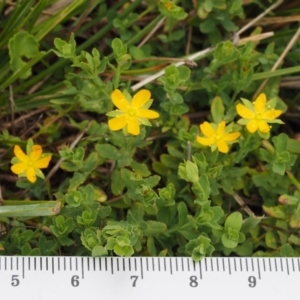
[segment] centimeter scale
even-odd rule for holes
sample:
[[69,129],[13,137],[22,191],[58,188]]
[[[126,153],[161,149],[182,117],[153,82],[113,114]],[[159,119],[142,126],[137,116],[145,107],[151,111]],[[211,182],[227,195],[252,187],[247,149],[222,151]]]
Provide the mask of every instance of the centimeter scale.
[[172,257],[168,258],[158,257],[133,257],[129,258],[111,257],[102,258],[82,257],[42,257],[0,256],[0,299],[7,300],[27,299],[34,300],[42,300],[65,299],[66,295],[71,300],[94,299],[122,299],[126,300],[161,299],[213,299],[220,297],[233,300],[238,299],[248,300],[259,299],[289,299],[286,297],[292,297],[296,299],[299,294],[300,274],[300,258],[206,258],[198,262],[193,262],[189,257]]

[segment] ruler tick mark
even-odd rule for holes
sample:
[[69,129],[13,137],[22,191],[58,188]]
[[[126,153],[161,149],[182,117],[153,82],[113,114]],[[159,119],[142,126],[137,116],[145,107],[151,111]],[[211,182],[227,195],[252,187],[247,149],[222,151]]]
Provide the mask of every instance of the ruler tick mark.
[[24,280],[25,273],[25,269],[24,264],[25,266],[24,257],[22,257],[22,277]]
[[182,257],[181,259],[181,263],[182,271],[184,271],[184,262]]
[[187,258],[187,263],[188,271],[190,271],[190,260],[191,259]]
[[202,261],[200,261],[198,262],[199,266],[200,278],[202,281]]
[[273,272],[272,271],[271,260],[269,258],[268,262],[269,260],[269,271]]
[[52,256],[52,274],[54,274],[54,258]]
[[69,258],[70,271],[72,271],[72,257]]
[[231,275],[231,270],[230,259],[228,259],[228,263],[229,271],[229,275]]
[[119,258],[117,258],[117,271],[119,271]]
[[237,271],[236,264],[236,259],[234,257],[234,267],[235,273]]
[[160,273],[160,258],[159,257],[157,258],[158,262],[158,270]]
[[142,258],[140,258],[140,262],[141,272],[141,279],[143,279],[143,262]]
[[60,257],[57,257],[58,265],[58,271],[60,271]]
[[219,259],[217,257],[216,261],[217,263],[217,270],[219,273]]
[[66,258],[65,256],[63,260],[64,262],[64,271],[66,271]]
[[275,261],[275,270],[277,273],[277,262],[276,257],[274,263]]
[[178,258],[175,258],[176,273],[178,270]]
[[287,274],[290,275],[289,268],[288,258],[287,260],[286,258],[286,262]]
[[42,272],[43,269],[43,265],[42,267],[43,262],[42,261],[42,257],[40,257],[40,269]]
[[154,258],[152,258],[152,270],[155,271],[155,267]]
[[264,272],[266,272],[265,259],[263,257],[263,266]]
[[223,271],[225,271],[225,265],[224,258],[222,258],[222,261]]
[[95,257],[93,257],[93,270],[96,271],[96,266]]
[[134,258],[135,271],[137,271],[137,265],[136,258]]
[[81,276],[82,274],[82,279],[84,279],[84,270],[83,257],[81,257],[81,274],[82,272]]
[[114,274],[113,269],[113,258],[111,256],[111,273]]
[[10,270],[13,270],[13,260],[11,256],[10,259]]
[[292,267],[294,273],[295,271],[294,260],[292,260]]
[[205,270],[207,273],[207,261],[205,257],[204,261],[205,265]]
[[148,258],[148,256],[146,259],[146,267],[148,273],[149,270]]
[[248,259],[246,257],[246,270],[248,273]]
[[164,271],[168,270],[167,269],[166,264],[166,260],[165,256],[163,260],[164,262]]
[[282,258],[280,258],[281,271],[283,272],[283,267]]
[[125,271],[125,259],[124,258],[122,259],[123,265],[123,271]]
[[105,271],[107,271],[107,258],[105,256]]
[[240,271],[243,272],[243,269],[241,257],[239,260],[240,266]]
[[131,261],[129,259],[128,263],[129,267],[129,271],[131,271]]
[[90,262],[88,257],[87,260],[87,270],[90,271]]
[[172,275],[173,274],[172,269],[172,258],[169,260],[170,264],[170,274]]
[[258,278],[261,279],[260,267],[259,260],[257,260],[258,274]]
[[36,257],[34,257],[34,270],[36,270]]

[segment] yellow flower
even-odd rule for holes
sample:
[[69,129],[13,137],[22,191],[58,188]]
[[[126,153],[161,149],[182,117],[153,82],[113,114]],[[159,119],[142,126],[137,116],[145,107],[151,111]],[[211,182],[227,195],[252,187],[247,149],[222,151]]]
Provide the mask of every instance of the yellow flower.
[[213,127],[210,123],[206,122],[205,122],[199,126],[201,131],[205,137],[197,137],[197,142],[203,145],[208,146],[212,146],[210,147],[215,148],[217,147],[219,151],[223,153],[227,153],[229,150],[228,144],[230,144],[236,140],[240,135],[240,133],[238,132],[228,133],[228,128],[226,128],[226,124],[224,120],[217,125],[212,124],[216,126]]
[[118,88],[112,92],[111,96],[112,102],[119,109],[108,113],[107,115],[114,117],[108,121],[108,126],[112,131],[116,131],[126,127],[128,133],[134,135],[138,135],[140,132],[140,124],[151,126],[151,123],[146,119],[154,119],[159,117],[158,113],[152,110],[148,110],[149,106],[153,103],[150,99],[151,95],[150,91],[144,89],[135,94],[131,100],[128,93],[122,93]]
[[19,175],[19,177],[24,177],[26,176],[28,180],[32,183],[36,182],[37,176],[44,178],[44,176],[40,169],[49,167],[48,166],[52,156],[50,154],[46,154],[42,155],[42,147],[39,145],[32,145],[32,141],[31,144],[28,148],[27,155],[23,152],[21,148],[17,145],[14,146],[14,153],[16,157],[13,158],[11,162],[12,162],[11,171],[15,174]]
[[271,100],[266,104],[266,95],[262,92],[256,99],[253,104],[250,101],[243,99],[244,104],[248,103],[247,107],[241,104],[237,104],[236,107],[237,112],[243,119],[239,120],[238,124],[239,123],[246,126],[249,132],[252,133],[256,132],[258,130],[263,133],[267,133],[270,132],[270,127],[267,123],[272,123],[280,121],[275,119],[282,114],[283,111],[274,109],[275,104],[274,100],[270,105]]

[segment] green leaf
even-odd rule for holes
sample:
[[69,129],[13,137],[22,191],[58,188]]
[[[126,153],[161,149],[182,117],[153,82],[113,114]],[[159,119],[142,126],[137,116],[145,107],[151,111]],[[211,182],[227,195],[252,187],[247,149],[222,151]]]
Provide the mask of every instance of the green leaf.
[[[37,40],[34,36],[29,33],[25,31],[22,31],[15,34],[9,41],[8,48],[9,46],[10,62],[12,71],[16,73],[24,67],[28,63],[23,59],[31,59],[35,57],[39,54],[39,44]],[[31,67],[19,77],[22,79],[27,79],[31,74]]]
[[214,98],[211,105],[211,112],[213,120],[214,123],[219,124],[224,118],[225,107],[224,107],[222,98],[218,96]]
[[225,222],[224,228],[225,226],[225,231],[230,228],[236,230],[236,231],[240,231],[241,227],[242,227],[242,223],[243,219],[242,218],[242,214],[238,212],[233,212],[235,213],[230,214],[227,218]]
[[92,257],[100,257],[107,256],[108,254],[108,252],[105,247],[104,247],[100,245],[95,245],[97,246],[93,247],[92,252]]
[[186,18],[187,17],[187,13],[180,7],[176,5],[173,1],[167,0],[161,0],[158,5],[158,8],[161,14],[169,18],[173,18],[177,20],[182,20]]
[[74,37],[74,33],[71,33],[71,35],[69,41],[69,42],[64,41],[59,38],[55,38],[54,40],[54,44],[56,48],[59,51],[55,51],[54,49],[55,54],[59,57],[67,58],[71,59],[75,58],[76,54],[76,42]]
[[97,144],[95,147],[95,149],[101,158],[107,158],[113,160],[117,160],[120,156],[119,151],[115,146],[108,144]]
[[227,42],[222,42],[217,45],[214,52],[214,57],[220,64],[224,64],[229,63],[233,61],[238,60],[239,56],[240,56],[240,52],[231,41],[225,41]]
[[244,220],[244,221],[242,225],[241,231],[244,233],[248,233],[249,232],[253,229],[257,227],[257,226],[263,218],[264,217],[262,217],[251,216]]
[[285,244],[281,246],[280,249],[280,256],[283,257],[295,257],[293,249],[291,246],[292,245],[286,244]]
[[227,233],[224,233],[222,236],[222,244],[227,248],[232,249],[230,248],[234,248],[238,245],[238,241],[235,241],[231,239]]
[[194,183],[199,181],[198,168],[196,164],[190,161],[186,161],[186,162],[180,164],[178,168],[178,175],[183,179],[190,182],[194,182]]
[[278,246],[278,238],[275,233],[271,231],[267,231],[266,235],[265,236],[265,240],[267,247],[271,248],[272,249],[276,249]]
[[272,140],[275,146],[277,152],[281,152],[286,151],[289,139],[287,135],[283,133],[280,133],[279,135],[272,138]]
[[280,219],[285,219],[286,217],[285,210],[284,212],[284,207],[281,205],[272,207],[268,207],[263,205],[262,207],[265,212],[266,213],[270,216]]
[[179,74],[178,79],[179,79],[181,83],[185,83],[186,82],[190,79],[191,71],[188,67],[184,66],[179,66],[181,67],[178,67]]
[[207,175],[203,173],[200,177],[200,178],[199,182],[194,182],[192,188],[192,189],[195,194],[197,198],[195,201],[195,203],[202,205],[209,200],[210,195],[211,191],[210,183]]
[[167,227],[165,223],[153,221],[147,221],[146,223],[145,221],[146,228],[142,228],[143,232],[145,236],[149,236],[151,235],[153,236],[158,235],[164,233],[167,229]]

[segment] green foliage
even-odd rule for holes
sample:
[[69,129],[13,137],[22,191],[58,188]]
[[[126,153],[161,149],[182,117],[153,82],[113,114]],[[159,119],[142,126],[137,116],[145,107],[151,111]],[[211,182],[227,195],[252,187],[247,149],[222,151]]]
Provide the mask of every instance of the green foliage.
[[[298,93],[286,86],[285,76],[300,71],[297,47],[290,49],[279,69],[271,70],[297,29],[277,26],[273,37],[261,40],[259,26],[232,38],[231,34],[238,31],[245,21],[265,11],[260,1],[247,5],[242,0],[168,1],[114,1],[115,5],[104,1],[77,1],[71,2],[49,14],[55,1],[17,1],[14,6],[7,2],[0,27],[1,128],[0,137],[1,175],[0,222],[7,230],[0,234],[0,255],[18,255],[167,256],[191,256],[196,262],[208,256],[299,256],[300,250],[300,154]],[[10,162],[14,154],[14,145],[27,146],[29,154],[37,144],[53,155],[46,173],[33,184],[12,174]],[[238,115],[237,103],[251,110],[257,109],[254,120],[265,132],[248,132],[249,119]],[[263,91],[268,99],[264,107],[269,111],[266,118],[259,104],[245,99],[254,99],[263,79],[267,79]],[[141,129],[138,135],[129,134],[125,127],[135,125],[133,119],[137,120]],[[291,9],[283,6],[284,11],[274,11],[275,16],[290,15]],[[111,97],[115,88],[123,92],[122,96]],[[273,118],[274,109],[282,111],[282,116]],[[12,163],[23,162],[18,158],[13,158]],[[266,32],[275,28],[265,25]],[[273,126],[264,127],[264,121]],[[30,163],[36,158],[33,152]]]

